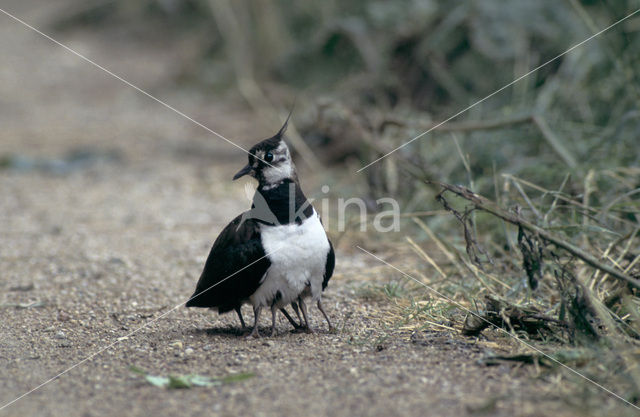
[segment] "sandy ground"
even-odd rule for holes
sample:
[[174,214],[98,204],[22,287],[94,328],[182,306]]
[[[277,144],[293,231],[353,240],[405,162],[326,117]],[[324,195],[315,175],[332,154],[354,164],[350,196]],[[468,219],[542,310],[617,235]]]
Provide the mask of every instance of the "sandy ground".
[[[386,326],[380,318],[381,306],[358,297],[357,288],[369,279],[388,280],[390,271],[368,272],[372,262],[347,247],[339,247],[336,274],[326,294],[326,306],[339,331],[329,334],[316,309],[313,318],[318,334],[295,334],[281,317],[277,336],[248,341],[239,336],[237,317],[181,307],[157,320],[153,320],[186,300],[191,293],[214,238],[225,224],[248,205],[243,185],[230,182],[231,174],[245,163],[246,155],[12,20],[0,14],[0,156],[4,156],[0,182],[0,407],[114,342],[121,341],[1,411],[0,416],[188,415],[334,415],[520,415],[573,414],[579,412],[560,397],[538,391],[529,371],[503,367],[487,367],[477,363],[487,349],[483,345],[448,332],[432,330],[417,334]],[[180,64],[180,42],[157,45],[129,39],[118,33],[83,30],[60,35],[62,41],[245,147],[267,134],[236,101],[214,95],[204,96],[166,87]],[[128,370],[133,365],[158,375],[197,373],[214,377],[250,371],[255,377],[218,387],[169,390],[152,386]],[[44,29],[51,16],[64,10],[65,2],[3,1],[1,7]],[[309,176],[303,182],[309,189],[323,179]],[[150,322],[144,329],[124,339],[118,339]],[[263,334],[269,324],[265,316]]]

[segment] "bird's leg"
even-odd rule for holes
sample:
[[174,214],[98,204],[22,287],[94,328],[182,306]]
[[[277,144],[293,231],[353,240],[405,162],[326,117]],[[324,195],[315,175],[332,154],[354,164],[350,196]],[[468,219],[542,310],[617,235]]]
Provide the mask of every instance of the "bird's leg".
[[235,308],[236,313],[237,313],[240,320],[242,326],[242,330],[245,330],[246,328],[246,326],[242,315],[241,308],[240,306],[239,306]]
[[300,313],[298,305],[295,301],[291,303],[291,306],[294,310],[298,318],[300,325],[301,328],[303,320]]
[[273,337],[275,336],[276,316],[277,309],[274,305],[271,309],[272,315],[272,326],[270,336]]
[[329,331],[332,332],[334,329],[327,314],[324,309],[323,305],[320,299],[317,302],[318,309],[320,310],[327,322],[329,327]]
[[293,326],[296,329],[298,329],[302,326],[297,323],[288,313],[284,308],[281,308],[280,310],[287,319]]
[[302,297],[298,297],[298,303],[302,312],[306,326],[306,331],[309,333],[314,333],[310,326],[309,318],[307,309]]
[[258,307],[254,307],[254,325],[253,329],[249,335],[247,335],[247,338],[253,337],[260,338],[260,335],[258,330],[258,326],[259,318],[262,308],[262,306],[256,306]]

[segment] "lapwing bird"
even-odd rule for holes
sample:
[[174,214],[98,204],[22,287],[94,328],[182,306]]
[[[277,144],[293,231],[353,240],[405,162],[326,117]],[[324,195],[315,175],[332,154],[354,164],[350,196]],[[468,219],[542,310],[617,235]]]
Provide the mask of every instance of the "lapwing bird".
[[312,332],[309,316],[304,299],[309,297],[315,302],[332,329],[331,323],[321,301],[322,292],[327,286],[335,265],[335,254],[318,215],[302,191],[289,149],[283,139],[288,119],[277,134],[256,144],[249,151],[248,164],[234,176],[234,180],[246,175],[254,177],[258,182],[251,209],[238,216],[220,233],[211,250],[193,295],[185,306],[212,308],[221,314],[233,310],[237,312],[244,328],[244,322],[240,307],[246,303],[252,304],[254,312],[254,326],[249,336],[259,337],[258,324],[261,311],[266,307],[270,308],[272,315],[271,335],[275,334],[276,311],[281,310],[294,327],[300,327],[283,308],[287,305],[292,304],[299,318],[298,305],[302,312],[306,330]]

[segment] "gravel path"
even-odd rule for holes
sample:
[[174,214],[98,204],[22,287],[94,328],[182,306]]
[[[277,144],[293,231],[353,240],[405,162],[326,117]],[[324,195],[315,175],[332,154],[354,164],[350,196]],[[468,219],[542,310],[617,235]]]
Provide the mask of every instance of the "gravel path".
[[[542,415],[564,404],[549,401],[541,411],[542,394],[524,371],[478,365],[486,346],[437,329],[418,334],[383,324],[384,305],[357,297],[357,288],[368,280],[388,281],[389,270],[371,268],[372,262],[347,247],[337,247],[338,267],[326,295],[326,306],[339,331],[328,334],[317,311],[312,318],[321,331],[313,335],[292,333],[282,317],[277,337],[246,341],[237,334],[237,317],[180,307],[157,320],[153,320],[190,296],[214,237],[229,220],[248,205],[243,185],[229,181],[232,173],[245,163],[244,154],[17,23],[0,14],[0,157],[0,305],[0,406],[114,342],[120,342],[0,412],[0,416],[209,415],[279,416],[284,415],[342,416],[365,415],[463,415],[486,412],[492,415]],[[80,30],[60,35],[62,41],[232,139],[246,147],[267,134],[234,99],[186,92],[167,85],[179,68],[184,45],[179,39],[158,45],[132,40],[125,34],[105,30]],[[132,365],[157,375],[199,374],[217,377],[240,373],[253,373],[250,379],[220,386],[175,390],[154,387],[128,369]],[[2,7],[39,27],[45,28],[53,15],[64,11],[64,2],[3,0]],[[306,176],[303,184],[311,189],[322,179]],[[148,322],[148,326],[133,335],[119,339]]]

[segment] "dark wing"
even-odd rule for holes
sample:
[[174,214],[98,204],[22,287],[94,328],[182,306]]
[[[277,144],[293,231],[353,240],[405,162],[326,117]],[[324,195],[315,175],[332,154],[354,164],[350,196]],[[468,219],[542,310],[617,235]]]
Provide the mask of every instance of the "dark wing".
[[244,213],[232,221],[220,234],[214,243],[192,297],[186,304],[187,307],[217,307],[219,312],[229,311],[237,307],[257,290],[260,280],[270,266],[270,261],[265,255],[260,238],[258,223],[251,219],[242,219]]
[[327,257],[324,276],[322,286],[323,291],[326,288],[335,268],[335,255],[333,247],[330,240],[329,241],[330,248]]

